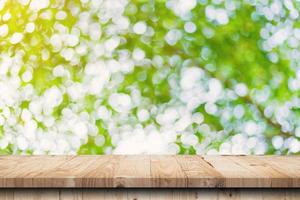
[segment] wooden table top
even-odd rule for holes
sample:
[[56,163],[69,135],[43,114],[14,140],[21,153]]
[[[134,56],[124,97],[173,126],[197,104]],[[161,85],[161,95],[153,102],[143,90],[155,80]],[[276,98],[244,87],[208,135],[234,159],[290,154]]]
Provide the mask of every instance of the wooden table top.
[[152,188],[245,188],[251,187],[262,188],[295,187],[293,188],[300,188],[300,156],[147,156],[143,155],[139,156],[124,156],[110,155],[108,156],[0,156],[0,188],[99,188],[109,188],[118,187],[133,188],[137,187]]

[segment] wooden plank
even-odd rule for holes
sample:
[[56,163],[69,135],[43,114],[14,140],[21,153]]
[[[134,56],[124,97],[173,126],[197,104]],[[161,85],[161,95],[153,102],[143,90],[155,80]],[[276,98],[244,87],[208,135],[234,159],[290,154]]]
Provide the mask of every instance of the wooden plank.
[[203,159],[216,169],[221,175],[225,178],[223,187],[252,187],[256,186],[257,182],[256,178],[260,178],[255,176],[255,173],[248,169],[235,162],[232,162],[231,157],[229,156],[203,156]]
[[185,174],[182,170],[180,165],[178,163],[175,156],[151,156],[151,171],[152,183],[152,187],[187,187],[187,178]]
[[189,191],[192,192],[194,191],[194,199],[205,200],[218,200],[218,189],[199,189],[195,191],[193,190]]
[[140,190],[128,190],[127,197],[128,200],[150,200],[151,198],[151,191],[147,190],[143,190],[139,189]]
[[63,164],[57,167],[50,170],[47,174],[45,173],[44,173],[39,176],[45,179],[48,178],[53,178],[57,187],[82,187],[82,177],[83,179],[85,173],[95,167],[95,164],[97,160],[97,157],[93,156],[76,156],[71,159],[67,161]]
[[254,200],[252,199],[259,200],[283,200],[281,199],[288,200],[296,200],[300,199],[300,190],[286,189],[242,189],[240,190],[239,191],[240,195],[240,199],[245,200]]
[[167,200],[172,200],[173,198],[172,199],[173,195],[173,190],[161,190],[154,192],[152,191],[147,193],[150,193],[150,200],[158,200],[162,199]]
[[60,191],[59,200],[83,200],[83,191],[79,189],[65,189]]
[[300,187],[300,157],[294,156],[184,156],[132,156],[111,155],[107,156],[11,156],[0,156],[0,188],[14,187],[23,188],[33,188],[38,187],[51,188],[110,188],[123,187],[132,188],[141,187],[145,188],[152,187],[171,188],[175,187],[180,188],[207,188],[205,187],[215,188],[258,187],[263,188]]
[[193,192],[187,190],[183,190],[173,189],[172,195],[171,199],[178,200],[194,200],[192,199],[196,200],[195,197],[196,197]]
[[[300,181],[299,177],[300,169],[300,156],[267,156],[265,157],[257,157],[258,160],[261,160],[267,164],[264,165],[267,165],[276,170],[289,177],[289,179],[288,183],[290,187],[300,187]],[[284,181],[287,182],[287,180]]]
[[[105,200],[126,200],[128,199],[127,192],[126,190],[116,190],[112,191],[112,192],[108,190],[108,192],[107,190],[104,196]],[[90,199],[85,199],[88,200]]]
[[7,189],[5,190],[0,190],[0,200],[13,200],[14,198],[14,191],[11,189]]
[[59,191],[57,190],[50,189],[46,190],[40,189],[32,189],[28,190],[24,189],[17,189],[15,190],[14,191],[14,200],[60,200],[60,198]]
[[240,191],[235,189],[234,190],[230,189],[228,190],[218,190],[218,200],[239,200],[241,199],[240,195]]
[[[128,198],[128,193],[129,191],[121,189],[84,189],[82,190],[83,194],[83,200],[127,200]],[[132,192],[136,192],[134,189]]]
[[230,156],[229,159],[233,162],[250,171],[254,174],[253,178],[255,178],[257,182],[254,186],[255,187],[288,187],[293,184],[292,183],[290,177],[283,173],[279,170],[273,168],[265,161],[258,158],[260,157],[253,156],[249,157],[241,156]]
[[93,168],[89,168],[89,170],[86,170],[84,174],[83,175],[82,182],[82,186],[85,187],[99,187],[104,188],[102,187],[112,188],[114,185],[114,174],[115,170],[118,166],[119,161],[121,157],[119,156],[101,156],[96,159]]
[[[225,185],[222,187],[268,187],[272,188],[281,187],[298,187],[296,183],[299,179],[300,171],[296,172],[294,177],[288,176],[284,171],[284,169],[275,169],[268,160],[276,160],[277,156],[273,157],[266,156],[262,157],[258,156],[204,156],[204,159],[209,163],[214,166],[216,170],[222,174],[225,178]],[[294,168],[298,168],[296,167],[297,162],[294,162],[292,157],[287,157],[289,161]]]
[[206,187],[222,187],[223,184],[224,186],[224,180],[222,175],[217,171],[216,171],[214,167],[209,164],[200,156],[177,156],[175,157],[181,168],[182,170],[185,174],[187,178],[187,186],[190,187],[198,187],[200,186],[205,188]]
[[133,190],[129,189],[128,192],[128,200],[175,200],[197,200],[196,191],[191,190],[175,189],[156,189],[158,190],[153,189]]
[[298,200],[300,197],[300,189],[221,189],[217,188],[211,189],[142,189],[83,189],[77,188],[75,189],[0,189],[0,199],[3,200],[72,200],[143,200],[207,200],[253,200],[251,199],[260,200],[279,200],[283,199],[288,200]]
[[[244,200],[254,200],[252,199],[259,200],[263,200],[264,198],[263,193],[264,193],[263,189],[261,190],[251,189],[247,189],[249,190],[244,190],[240,191],[240,198]],[[275,190],[270,190],[273,191]]]
[[286,189],[284,190],[286,195],[286,200],[299,200],[300,198],[300,190],[298,189],[299,190],[295,189]]
[[105,200],[105,194],[109,192],[108,190],[104,189],[98,189],[100,190],[92,189],[84,189],[82,192],[82,194],[83,200]]
[[4,178],[0,178],[0,187],[40,187],[41,185],[46,186],[49,180],[50,187],[54,180],[45,179],[37,177],[41,174],[48,174],[53,169],[57,169],[61,165],[73,158],[73,156],[0,156],[0,177]]
[[136,187],[134,188],[143,187],[150,187],[151,185],[151,179],[150,160],[150,156],[121,156],[117,166],[115,169],[114,174],[114,187]]

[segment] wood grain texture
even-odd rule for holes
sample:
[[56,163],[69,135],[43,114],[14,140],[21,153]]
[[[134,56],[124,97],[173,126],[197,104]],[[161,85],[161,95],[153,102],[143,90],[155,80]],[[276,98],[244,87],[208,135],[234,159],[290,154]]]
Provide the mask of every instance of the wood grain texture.
[[150,162],[150,156],[120,156],[119,160],[118,165],[115,169],[114,174],[114,187],[147,187],[151,185]]
[[132,156],[110,155],[108,156],[0,156],[0,188],[110,188],[135,188],[139,187],[144,188],[241,188],[245,187],[266,188],[300,188],[300,157],[294,156],[153,156]]
[[217,188],[213,189],[84,189],[76,188],[74,189],[0,189],[0,200],[254,200],[300,200],[300,189],[221,189]]
[[179,156],[175,157],[177,161],[181,167],[181,170],[185,173],[187,180],[187,187],[196,187],[200,184],[204,187],[222,187],[224,184],[224,179],[222,175],[212,166],[200,157],[198,156]]
[[175,156],[151,156],[151,169],[152,187],[163,187],[161,188],[170,187],[187,187],[187,177],[183,170],[181,166],[177,161]]

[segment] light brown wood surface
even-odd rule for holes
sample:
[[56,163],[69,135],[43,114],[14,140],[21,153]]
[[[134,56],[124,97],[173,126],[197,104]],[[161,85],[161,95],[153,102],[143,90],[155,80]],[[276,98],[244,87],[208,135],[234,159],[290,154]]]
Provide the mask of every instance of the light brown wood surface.
[[[251,187],[258,188],[300,188],[300,157],[296,156],[186,156],[130,156],[111,155],[107,156],[0,156],[0,188],[110,188],[135,188],[139,187],[144,188],[247,188]],[[135,193],[129,195],[135,195]]]
[[300,200],[300,190],[294,189],[125,189],[76,189],[45,189],[47,190],[39,189],[4,189],[0,190],[0,200]]

